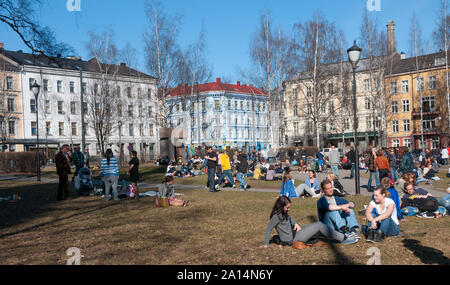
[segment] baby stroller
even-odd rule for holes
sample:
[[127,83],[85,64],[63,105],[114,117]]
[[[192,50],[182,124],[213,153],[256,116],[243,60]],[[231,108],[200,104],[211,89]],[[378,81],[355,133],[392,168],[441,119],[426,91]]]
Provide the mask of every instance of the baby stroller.
[[81,195],[87,196],[93,189],[92,173],[90,169],[86,167],[84,167],[80,169],[79,174],[79,183],[80,183],[79,187],[79,191]]

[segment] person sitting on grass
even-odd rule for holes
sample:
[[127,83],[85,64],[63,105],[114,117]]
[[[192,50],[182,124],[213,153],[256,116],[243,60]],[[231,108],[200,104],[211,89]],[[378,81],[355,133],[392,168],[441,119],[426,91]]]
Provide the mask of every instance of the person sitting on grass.
[[324,194],[324,196],[317,201],[318,216],[319,220],[331,228],[349,236],[359,238],[357,234],[357,230],[359,227],[353,208],[355,208],[355,204],[339,197],[333,196],[333,188],[331,180],[326,179],[321,182],[321,188]]
[[304,184],[299,185],[295,190],[298,194],[298,196],[300,196],[306,191],[311,197],[318,198],[320,197],[320,186],[319,181],[316,177],[316,174],[314,170],[309,170],[309,175],[308,179],[306,179]]
[[166,176],[164,180],[159,186],[158,193],[158,197],[167,197],[170,206],[179,207],[186,206],[189,204],[189,200],[183,200],[175,197],[174,187],[173,185],[174,177],[172,176]]
[[261,165],[258,163],[255,168],[253,174],[253,176],[247,175],[252,178],[249,179],[251,180],[260,180],[261,176],[262,178],[263,176],[261,172]]
[[283,166],[281,162],[282,161],[278,161],[275,168],[275,173],[279,174],[283,173]]
[[280,180],[280,178],[275,176],[274,177],[275,171],[275,167],[272,165],[271,164],[267,172],[265,179],[267,181],[275,181]]
[[[369,204],[366,210],[365,215],[368,221],[368,229],[366,235],[366,241],[375,243],[380,242],[387,236],[397,236],[400,231],[399,222],[397,213],[397,209],[395,203],[390,197],[390,192],[386,188],[382,186],[374,190],[373,199]],[[372,213],[375,209],[376,214]]]
[[425,218],[434,218],[434,212],[439,208],[439,204],[436,198],[432,197],[432,194],[421,188],[416,189],[414,185],[410,182],[406,182],[404,186],[407,192],[401,200],[401,209],[409,206],[418,208],[421,213],[417,214],[418,217]]
[[[306,244],[311,238],[319,233],[328,238],[336,240],[344,244],[352,244],[357,242],[357,239],[346,236],[343,234],[331,229],[321,222],[316,222],[302,227],[293,219],[289,216],[288,212],[290,209],[291,201],[288,197],[280,196],[276,201],[271,212],[266,230],[264,241],[264,245],[260,246],[260,248],[268,248],[270,240],[270,235],[274,228],[278,235],[279,240],[281,244],[287,245],[291,246],[296,241],[304,244],[303,248],[307,248]],[[311,245],[321,245],[324,243],[317,243]]]
[[[402,214],[400,205],[400,201],[399,196],[397,191],[391,183],[391,182],[390,178],[386,177],[384,177],[381,181],[381,187],[383,187],[387,190],[389,194],[388,197],[392,200],[394,201],[396,209],[397,217],[398,220],[400,221],[404,220],[403,214]],[[375,208],[372,213],[376,218],[377,212],[376,214]],[[372,195],[372,201],[374,201],[374,195]]]
[[283,196],[290,198],[298,198],[299,196],[295,189],[293,180],[290,174],[290,171],[287,169],[284,174],[282,180],[281,184],[280,195]]
[[440,206],[446,208],[448,216],[449,214],[450,216],[450,187],[448,188],[447,189],[447,193],[444,197],[440,198],[437,199]]

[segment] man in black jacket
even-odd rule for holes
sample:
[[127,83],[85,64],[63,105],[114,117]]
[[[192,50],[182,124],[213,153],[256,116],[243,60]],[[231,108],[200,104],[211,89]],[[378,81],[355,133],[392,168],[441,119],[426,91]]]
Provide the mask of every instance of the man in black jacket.
[[236,171],[237,169],[236,179],[240,182],[242,191],[246,191],[249,188],[245,181],[245,176],[247,173],[248,169],[248,165],[247,156],[244,151],[243,149],[239,149],[239,154],[237,158],[238,163],[237,161]]
[[59,181],[57,193],[57,200],[71,199],[70,196],[68,179],[68,175],[71,173],[70,160],[71,153],[69,151],[69,145],[65,144],[61,148],[60,152],[55,156],[55,158],[57,173],[59,177]]
[[347,154],[347,158],[349,159],[352,164],[350,178],[351,180],[354,176],[354,172],[356,165],[357,167],[356,160],[356,154],[353,146],[351,146],[350,150]]

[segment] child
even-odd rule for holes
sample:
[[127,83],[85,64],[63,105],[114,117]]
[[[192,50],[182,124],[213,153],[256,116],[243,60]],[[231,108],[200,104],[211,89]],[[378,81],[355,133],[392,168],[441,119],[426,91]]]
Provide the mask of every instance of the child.
[[172,176],[166,176],[164,181],[160,184],[158,191],[158,197],[167,197],[168,199],[169,205],[172,206],[177,207],[188,206],[189,202],[189,200],[184,200],[176,198],[175,195],[173,183],[174,177]]

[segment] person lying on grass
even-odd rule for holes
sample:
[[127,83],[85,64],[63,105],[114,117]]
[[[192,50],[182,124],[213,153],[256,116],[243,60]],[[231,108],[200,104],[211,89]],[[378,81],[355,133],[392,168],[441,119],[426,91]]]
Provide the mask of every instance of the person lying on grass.
[[404,187],[407,192],[401,199],[401,208],[407,207],[409,206],[413,207],[417,207],[421,213],[417,215],[418,217],[429,218],[434,218],[434,213],[438,208],[439,204],[436,198],[434,198],[432,194],[421,188],[417,188],[410,182],[405,182]]
[[295,241],[297,242],[306,243],[314,236],[320,233],[324,236],[338,241],[344,244],[352,244],[358,241],[356,238],[350,237],[329,228],[321,222],[316,222],[302,227],[293,219],[289,216],[288,211],[290,210],[291,200],[285,196],[281,196],[276,200],[271,213],[269,222],[266,229],[264,244],[259,248],[267,248],[269,245],[269,240],[272,230],[275,229],[279,236],[281,243],[287,245],[292,245]]
[[[366,234],[367,241],[374,242],[381,242],[385,236],[397,236],[400,230],[398,217],[397,214],[397,209],[395,203],[390,197],[390,193],[385,187],[381,186],[374,190],[373,199],[369,204],[366,210],[365,215],[368,221],[368,231]],[[376,210],[376,214],[373,213],[374,208]]]
[[175,197],[174,187],[173,185],[174,177],[172,176],[166,176],[164,180],[160,185],[158,191],[158,196],[161,197],[167,197],[170,206],[179,207],[186,206],[189,204],[189,200],[185,200],[181,199]]

